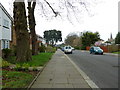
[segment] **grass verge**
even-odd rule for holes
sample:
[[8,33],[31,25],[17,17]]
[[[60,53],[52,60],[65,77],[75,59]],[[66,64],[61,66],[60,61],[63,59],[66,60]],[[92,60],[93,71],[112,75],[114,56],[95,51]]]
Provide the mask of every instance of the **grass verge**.
[[115,54],[120,54],[120,50],[119,52],[112,52]]
[[15,71],[11,71],[3,70],[2,73],[3,78],[2,83],[2,88],[25,88],[33,79],[33,75],[32,75],[28,73]]
[[42,66],[51,59],[51,58],[53,54],[54,53],[40,53],[37,55],[32,56],[32,61],[22,62],[16,62],[15,60],[15,56],[10,57],[6,60],[10,63],[13,64],[21,64],[19,65],[25,64],[29,64],[31,66]]
[[[20,71],[10,70],[10,68],[7,68],[5,67],[5,70],[3,67],[2,72],[2,78],[3,76],[2,81],[2,88],[24,88],[28,85],[30,84],[30,83],[34,78],[36,74],[36,73],[35,71],[29,72],[31,71]],[[40,53],[40,54],[33,56],[32,57],[32,61],[24,62],[15,62],[15,57],[12,57],[8,60],[7,61],[12,64],[19,64],[21,65],[26,64],[33,67],[36,66],[42,66],[46,64],[51,58],[53,54],[54,53]],[[6,66],[7,63],[5,63],[4,67],[5,65]]]
[[39,55],[33,56],[32,57],[33,60],[27,63],[31,66],[42,66],[51,59],[51,58],[53,54],[54,53],[40,53]]
[[54,53],[40,53],[40,54],[33,56],[32,57],[32,61],[23,62],[19,62],[16,64],[21,64],[21,65],[25,63],[28,64],[30,65],[28,66],[42,66],[51,59],[51,58],[53,54]]

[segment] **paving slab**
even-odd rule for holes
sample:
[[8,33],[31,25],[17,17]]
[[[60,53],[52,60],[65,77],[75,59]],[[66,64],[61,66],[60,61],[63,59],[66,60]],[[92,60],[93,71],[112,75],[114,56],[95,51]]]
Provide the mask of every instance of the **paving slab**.
[[74,66],[63,53],[59,50],[57,50],[55,54],[54,54],[52,58],[48,63],[44,69],[38,77],[36,81],[34,83],[31,88],[74,88],[72,89],[77,88],[90,88],[90,87],[81,75]]

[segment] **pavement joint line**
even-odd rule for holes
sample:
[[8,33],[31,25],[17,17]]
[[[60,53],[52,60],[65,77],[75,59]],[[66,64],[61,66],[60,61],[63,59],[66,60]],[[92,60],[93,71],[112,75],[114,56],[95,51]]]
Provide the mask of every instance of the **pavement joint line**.
[[76,65],[68,56],[61,51],[67,58],[73,65],[82,76],[85,80],[87,83],[93,90],[97,88],[97,89],[101,90],[89,77]]

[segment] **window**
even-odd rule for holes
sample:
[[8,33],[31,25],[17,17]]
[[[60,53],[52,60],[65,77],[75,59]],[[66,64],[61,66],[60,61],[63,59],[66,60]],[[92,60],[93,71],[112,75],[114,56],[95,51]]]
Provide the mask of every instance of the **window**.
[[5,40],[2,40],[2,47],[3,49],[8,48],[9,48],[9,41]]
[[5,18],[4,21],[3,27],[8,28],[9,28],[9,20],[8,22]]
[[9,43],[10,42],[6,41],[6,48],[9,48]]
[[5,47],[5,40],[3,40],[2,48],[4,49]]

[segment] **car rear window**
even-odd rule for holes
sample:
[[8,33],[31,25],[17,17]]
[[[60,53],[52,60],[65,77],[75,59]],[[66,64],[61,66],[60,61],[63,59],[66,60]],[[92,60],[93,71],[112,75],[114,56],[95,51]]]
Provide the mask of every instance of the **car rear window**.
[[70,49],[72,48],[68,46],[67,48],[66,46],[66,49]]

